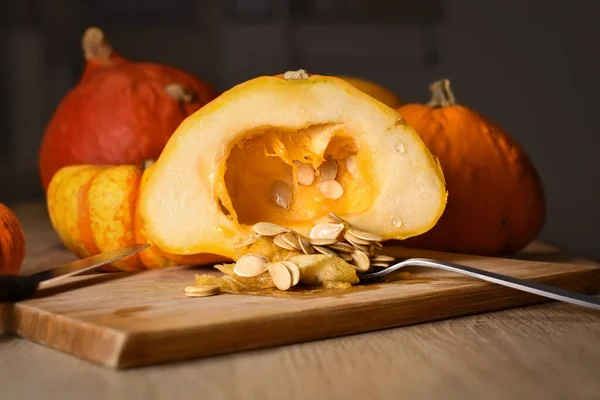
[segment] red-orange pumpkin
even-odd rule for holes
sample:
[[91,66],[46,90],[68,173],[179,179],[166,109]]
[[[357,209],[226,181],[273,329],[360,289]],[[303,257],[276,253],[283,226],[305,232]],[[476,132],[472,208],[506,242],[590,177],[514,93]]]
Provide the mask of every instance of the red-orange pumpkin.
[[536,237],[544,223],[546,210],[545,198],[541,180],[529,157],[519,143],[501,128],[472,109],[456,103],[449,80],[445,79],[434,83],[429,87],[433,97],[428,104],[407,104],[397,109],[410,126],[416,130],[432,153],[438,157],[445,177],[448,190],[448,203],[442,217],[432,229],[421,235],[408,239],[404,243],[411,246],[455,252],[488,255],[497,255],[517,252]]
[[81,80],[60,102],[45,131],[40,151],[40,172],[43,185],[46,190],[53,175],[61,168],[68,165],[89,164],[99,165],[138,164],[158,157],[170,136],[185,118],[218,95],[208,84],[185,72],[170,66],[145,62],[132,62],[117,54],[105,40],[103,32],[95,26],[87,29],[82,38],[82,45],[86,62],[86,66]]
[[20,223],[16,215],[4,204],[0,203],[0,275],[14,275],[18,273],[25,257],[25,237]]

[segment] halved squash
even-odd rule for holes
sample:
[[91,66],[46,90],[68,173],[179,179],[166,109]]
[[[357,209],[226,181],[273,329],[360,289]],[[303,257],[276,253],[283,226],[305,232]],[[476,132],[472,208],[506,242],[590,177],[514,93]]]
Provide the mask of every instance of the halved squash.
[[445,208],[447,193],[441,168],[415,131],[406,124],[399,113],[339,78],[307,74],[302,69],[274,77],[264,76],[249,80],[230,89],[189,117],[178,127],[155,164],[153,172],[141,193],[140,210],[146,233],[168,257],[182,263],[201,263],[224,259],[235,259],[235,243],[250,234],[252,225],[259,222],[273,222],[306,235],[314,224],[326,220],[328,212],[333,212],[358,228],[378,234],[385,239],[403,239],[424,233],[435,225]]

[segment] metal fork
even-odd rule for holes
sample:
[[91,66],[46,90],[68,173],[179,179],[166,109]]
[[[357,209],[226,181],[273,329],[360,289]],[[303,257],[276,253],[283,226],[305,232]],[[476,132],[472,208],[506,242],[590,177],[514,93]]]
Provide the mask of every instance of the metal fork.
[[391,273],[403,268],[411,266],[416,266],[429,267],[454,272],[526,292],[569,303],[593,309],[600,310],[600,298],[571,291],[533,281],[500,274],[475,268],[448,262],[444,262],[426,258],[409,258],[380,271],[358,274],[361,281],[366,280],[377,280]]

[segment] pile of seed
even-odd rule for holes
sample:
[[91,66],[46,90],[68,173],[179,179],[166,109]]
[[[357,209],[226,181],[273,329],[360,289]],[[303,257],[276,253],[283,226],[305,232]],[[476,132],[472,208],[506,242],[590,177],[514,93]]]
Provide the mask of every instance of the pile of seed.
[[[383,238],[375,234],[357,229],[331,212],[328,216],[330,221],[317,224],[310,230],[308,238],[292,230],[276,224],[265,222],[256,223],[252,228],[253,234],[245,240],[237,244],[238,247],[250,245],[261,237],[266,237],[279,247],[286,250],[301,252],[308,255],[318,253],[340,257],[353,266],[359,272],[366,272],[373,268],[387,268],[395,258],[379,254],[383,247],[382,243]],[[234,273],[243,277],[254,277],[268,271],[276,286],[281,290],[287,290],[299,282],[299,270],[297,265],[290,261],[282,261],[271,263],[265,256],[255,253],[249,253],[239,258],[234,268]]]

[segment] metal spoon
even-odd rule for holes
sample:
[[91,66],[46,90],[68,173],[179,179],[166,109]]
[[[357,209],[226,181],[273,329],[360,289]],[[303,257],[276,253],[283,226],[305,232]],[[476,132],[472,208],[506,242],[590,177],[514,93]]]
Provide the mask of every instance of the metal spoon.
[[413,266],[429,267],[454,272],[523,291],[565,302],[589,308],[600,310],[600,298],[571,291],[533,281],[500,274],[471,267],[424,258],[411,258],[392,265],[385,269],[376,272],[360,273],[358,275],[361,281],[378,279],[402,268]]

